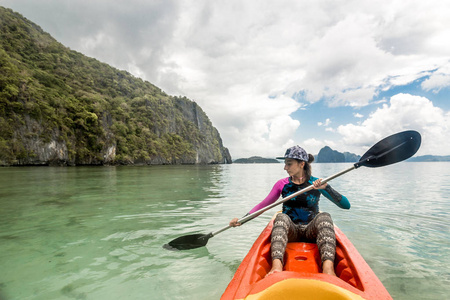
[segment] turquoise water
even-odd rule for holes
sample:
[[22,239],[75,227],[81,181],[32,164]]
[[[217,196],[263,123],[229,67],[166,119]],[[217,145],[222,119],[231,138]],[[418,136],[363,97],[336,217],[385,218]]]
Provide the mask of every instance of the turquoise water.
[[[0,299],[219,299],[244,256],[277,208],[237,228],[230,229],[210,239],[206,247],[176,252],[163,249],[162,245],[177,237],[191,233],[206,233],[225,227],[232,217],[240,217],[266,196],[275,181],[285,176],[282,164],[258,165],[237,165],[192,166],[92,167],[57,168],[49,167],[0,168]],[[325,199],[321,200],[321,210],[330,212],[335,222],[344,232],[363,256],[395,299],[446,299],[450,294],[450,229],[449,223],[450,163],[403,163],[376,169],[360,168],[333,180],[331,185],[349,198],[352,208],[346,212]],[[348,168],[348,164],[313,164],[314,176],[326,177]]]

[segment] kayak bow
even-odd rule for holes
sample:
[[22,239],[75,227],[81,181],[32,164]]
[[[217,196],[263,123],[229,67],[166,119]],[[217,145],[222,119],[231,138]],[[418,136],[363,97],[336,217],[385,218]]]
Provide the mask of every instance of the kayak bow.
[[319,252],[316,244],[299,242],[287,244],[284,271],[265,277],[271,267],[270,240],[273,223],[273,218],[255,242],[237,270],[234,276],[222,296],[221,300],[232,299],[244,299],[248,300],[261,299],[362,299],[370,300],[392,299],[379,279],[341,230],[335,226],[336,238],[336,247],[335,270],[337,277],[321,273],[321,264]]

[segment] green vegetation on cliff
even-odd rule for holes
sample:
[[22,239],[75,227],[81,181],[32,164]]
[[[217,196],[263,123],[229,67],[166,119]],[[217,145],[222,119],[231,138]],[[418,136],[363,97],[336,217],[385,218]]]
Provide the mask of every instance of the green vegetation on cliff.
[[65,164],[146,163],[150,164],[197,163],[232,163],[227,149],[223,147],[219,134],[201,108],[194,102],[184,97],[171,97],[150,83],[69,49],[58,42],[36,25],[11,10],[0,7],[0,164]]

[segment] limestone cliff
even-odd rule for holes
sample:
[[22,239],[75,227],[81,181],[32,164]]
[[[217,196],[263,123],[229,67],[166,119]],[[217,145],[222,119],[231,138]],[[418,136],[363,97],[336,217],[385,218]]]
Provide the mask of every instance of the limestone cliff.
[[91,165],[114,164],[204,164],[233,162],[228,149],[224,147],[219,133],[203,110],[195,102],[183,97],[169,96],[152,84],[67,48],[59,43],[37,25],[11,10],[0,7],[0,165]]

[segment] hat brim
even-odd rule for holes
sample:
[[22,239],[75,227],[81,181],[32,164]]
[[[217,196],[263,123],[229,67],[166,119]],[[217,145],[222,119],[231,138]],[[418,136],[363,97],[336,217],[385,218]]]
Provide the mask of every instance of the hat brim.
[[294,159],[299,161],[303,161],[307,162],[308,161],[298,158],[284,157],[276,157],[276,159],[284,160],[287,159]]

